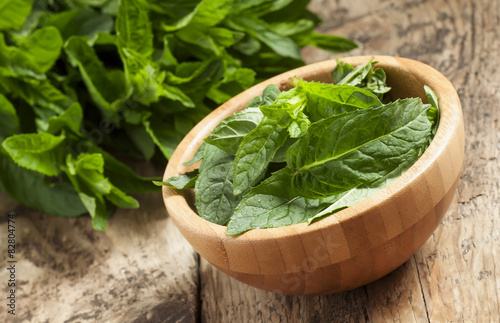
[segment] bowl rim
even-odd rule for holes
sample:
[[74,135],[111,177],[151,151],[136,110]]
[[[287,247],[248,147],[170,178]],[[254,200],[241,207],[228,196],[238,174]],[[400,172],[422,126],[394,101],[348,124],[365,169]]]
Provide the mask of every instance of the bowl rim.
[[[225,226],[212,223],[202,218],[190,208],[186,199],[179,190],[164,186],[162,190],[165,205],[170,216],[176,225],[180,225],[185,229],[200,237],[209,236],[222,242],[235,241],[242,243],[256,241],[264,241],[300,235],[304,233],[320,233],[329,227],[338,225],[344,221],[353,219],[375,208],[381,203],[396,196],[408,185],[416,181],[419,176],[441,155],[459,127],[463,127],[463,119],[460,101],[455,88],[445,76],[431,66],[415,60],[400,57],[379,55],[340,57],[342,62],[358,65],[367,61],[372,58],[378,62],[376,66],[402,70],[411,74],[434,90],[440,103],[440,123],[432,142],[420,158],[404,173],[392,183],[372,196],[356,204],[310,224],[306,222],[283,227],[256,229],[234,236],[227,235]],[[282,88],[292,76],[303,74],[310,69],[317,70],[316,76],[329,74],[337,64],[336,60],[332,59],[311,64],[286,72],[266,80],[237,95],[213,111],[195,126],[185,137],[174,152],[165,170],[163,177],[164,181],[172,176],[177,176],[191,169],[181,164],[189,160],[203,140],[221,120],[239,110],[243,109],[247,103],[254,97],[262,94],[263,89],[270,84],[275,84]]]

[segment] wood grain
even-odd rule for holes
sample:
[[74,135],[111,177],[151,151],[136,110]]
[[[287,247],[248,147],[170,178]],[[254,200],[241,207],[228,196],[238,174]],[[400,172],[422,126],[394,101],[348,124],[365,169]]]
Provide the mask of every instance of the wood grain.
[[[499,162],[500,134],[499,118],[500,78],[497,55],[500,45],[499,28],[500,10],[498,1],[369,1],[353,0],[328,1],[312,1],[311,9],[325,20],[320,31],[349,37],[356,40],[361,47],[348,55],[378,54],[402,56],[422,61],[436,68],[450,79],[460,94],[465,119],[466,139],[466,158],[458,192],[439,228],[415,256],[394,272],[373,283],[349,292],[321,297],[284,297],[250,288],[227,276],[203,261],[201,266],[202,296],[202,314],[206,321],[230,322],[241,316],[251,322],[279,321],[314,322],[327,321],[350,322],[380,322],[387,321],[412,322],[500,322],[499,224],[500,200]],[[303,51],[309,63],[335,57],[308,47]]]
[[[187,242],[182,238],[166,213],[160,193],[139,196],[139,201],[143,207],[138,210],[119,210],[112,217],[105,232],[98,232],[92,229],[89,217],[69,219],[50,216],[19,205],[1,192],[0,199],[0,235],[2,250],[0,257],[0,276],[2,300],[9,274],[5,268],[7,261],[4,245],[7,241],[6,216],[8,212],[16,213],[17,251],[17,278],[18,284],[17,319],[21,322],[191,322],[199,316],[198,285],[198,258]],[[8,316],[4,300],[0,306],[0,322],[9,322],[12,317]],[[150,175],[158,175],[158,169],[149,169]]]

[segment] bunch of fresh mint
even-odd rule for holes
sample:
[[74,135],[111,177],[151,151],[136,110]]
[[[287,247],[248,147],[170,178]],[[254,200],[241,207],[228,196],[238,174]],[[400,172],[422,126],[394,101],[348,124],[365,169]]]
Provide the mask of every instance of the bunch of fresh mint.
[[340,37],[316,34],[313,30],[321,20],[305,8],[310,0],[169,0],[0,0],[0,189],[22,203],[52,214],[71,217],[87,213],[92,216],[94,229],[105,229],[106,220],[116,207],[137,208],[139,203],[127,194],[157,191],[150,178],[140,177],[116,157],[151,159],[169,157],[185,134],[212,109],[260,80],[303,64],[299,50],[303,46],[312,45],[335,53],[352,49],[356,44]]
[[243,110],[223,120],[205,140],[192,161],[202,160],[199,170],[172,178],[161,184],[181,189],[194,188],[196,208],[200,216],[214,223],[227,226],[227,235],[236,235],[252,229],[278,227],[305,222],[311,222],[357,203],[381,190],[403,173],[419,158],[431,141],[438,123],[439,112],[436,97],[430,88],[424,87],[430,104],[424,104],[420,98],[410,98],[385,103],[384,94],[391,90],[386,85],[386,74],[382,68],[373,68],[375,62],[371,61],[356,67],[340,62],[332,75],[335,84],[316,83],[295,79],[291,90],[282,92],[274,85],[267,86],[262,97],[257,97]]

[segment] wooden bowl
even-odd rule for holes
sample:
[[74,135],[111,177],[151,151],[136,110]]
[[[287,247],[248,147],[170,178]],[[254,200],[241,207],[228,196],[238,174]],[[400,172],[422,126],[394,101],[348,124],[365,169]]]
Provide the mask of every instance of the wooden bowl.
[[[193,193],[184,194],[174,189],[163,187],[164,201],[169,214],[183,235],[200,255],[220,270],[240,281],[264,290],[291,295],[313,295],[334,293],[355,288],[373,281],[387,274],[408,260],[428,239],[439,224],[450,204],[458,183],[464,156],[464,130],[462,113],[459,98],[452,84],[438,71],[420,62],[403,58],[383,56],[374,56],[379,66],[385,69],[393,98],[420,97],[426,102],[423,86],[429,85],[438,95],[441,111],[441,118],[438,130],[431,144],[420,159],[396,181],[375,195],[357,204],[311,224],[304,223],[278,228],[252,230],[238,236],[225,235],[226,227],[211,223],[198,216],[193,208]],[[337,64],[332,60],[309,65],[287,72],[258,84],[228,101],[202,120],[181,142],[169,162],[164,175],[164,179],[181,174],[192,169],[181,165],[191,158],[204,139],[221,120],[245,107],[252,98],[262,95],[263,89],[269,84],[277,84],[282,90],[290,88],[289,79],[294,76],[308,80],[332,82],[330,74]],[[367,62],[371,56],[345,58],[341,60],[355,66]]]

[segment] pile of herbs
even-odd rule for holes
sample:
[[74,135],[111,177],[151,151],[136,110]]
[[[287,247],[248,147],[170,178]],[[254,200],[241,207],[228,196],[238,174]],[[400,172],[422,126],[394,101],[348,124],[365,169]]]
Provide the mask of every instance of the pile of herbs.
[[371,61],[356,67],[340,62],[332,73],[334,84],[308,82],[298,79],[292,80],[293,89],[281,92],[275,85],[268,86],[261,96],[251,101],[245,109],[223,120],[205,140],[190,163],[202,159],[198,170],[168,180],[162,184],[180,189],[194,188],[196,209],[201,217],[216,224],[227,225],[227,235],[236,235],[252,229],[280,227],[305,222],[311,222],[353,205],[381,190],[411,167],[429,145],[437,128],[439,115],[437,98],[430,88],[424,86],[429,104],[424,104],[420,98],[399,99],[393,102],[383,97],[390,89],[386,84],[384,69],[372,67],[376,62]]
[[105,228],[107,219],[116,207],[135,208],[139,206],[137,200],[127,194],[159,190],[150,180],[137,175],[121,161],[137,158],[149,161],[160,158],[163,164],[186,133],[212,109],[261,80],[303,64],[299,51],[302,46],[312,45],[334,53],[355,48],[355,43],[340,37],[316,34],[313,30],[321,20],[305,8],[310,0],[149,0],[0,0],[0,189],[22,203],[54,215],[72,217],[87,213],[91,215],[94,228],[101,230]]

